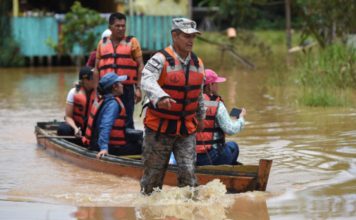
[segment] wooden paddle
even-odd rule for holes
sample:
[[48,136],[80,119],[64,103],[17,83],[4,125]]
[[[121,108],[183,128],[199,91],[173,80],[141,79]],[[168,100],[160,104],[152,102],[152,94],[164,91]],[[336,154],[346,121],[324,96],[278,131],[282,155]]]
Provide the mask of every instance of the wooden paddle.
[[50,135],[37,135],[37,138],[56,138],[71,139],[76,139],[81,137],[71,136],[64,136]]

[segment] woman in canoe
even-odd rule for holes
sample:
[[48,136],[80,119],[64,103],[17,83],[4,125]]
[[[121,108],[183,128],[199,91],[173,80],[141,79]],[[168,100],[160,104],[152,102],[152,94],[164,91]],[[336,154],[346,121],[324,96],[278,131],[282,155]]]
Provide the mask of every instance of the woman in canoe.
[[207,69],[205,70],[206,78],[204,88],[204,103],[207,108],[206,115],[204,122],[204,130],[197,133],[196,139],[197,164],[198,166],[207,165],[219,165],[224,164],[233,165],[242,164],[237,161],[239,153],[239,148],[237,143],[230,141],[225,143],[225,134],[229,135],[239,133],[243,128],[245,123],[244,116],[246,115],[246,111],[243,107],[239,115],[230,117],[222,99],[218,94],[218,84],[227,81],[225,77],[219,77],[213,70]]
[[105,155],[109,154],[122,155],[133,155],[141,153],[141,146],[137,144],[130,144],[126,134],[125,126],[127,118],[126,110],[119,96],[123,95],[123,86],[122,82],[128,79],[126,75],[119,76],[113,72],[111,72],[102,77],[99,82],[98,89],[100,96],[95,101],[92,106],[87,128],[82,142],[92,150],[98,150],[97,158],[100,158]]

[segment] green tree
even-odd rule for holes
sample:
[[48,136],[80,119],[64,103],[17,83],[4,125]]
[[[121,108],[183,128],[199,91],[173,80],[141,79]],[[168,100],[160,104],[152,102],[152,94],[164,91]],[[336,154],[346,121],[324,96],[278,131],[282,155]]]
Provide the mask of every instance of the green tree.
[[59,53],[64,53],[71,54],[75,46],[79,46],[82,50],[81,49],[82,54],[80,54],[79,59],[81,60],[82,56],[89,53],[91,51],[96,47],[97,42],[100,37],[96,28],[100,25],[102,25],[106,22],[104,18],[101,17],[99,13],[93,10],[83,7],[80,2],[76,1],[72,6],[70,11],[65,15],[64,22],[62,28],[62,33],[60,37],[60,45],[53,45]]
[[220,24],[222,26],[226,25],[236,27],[252,28],[261,27],[280,28],[284,28],[284,1],[278,0],[214,0],[201,0],[199,3],[200,6],[207,6],[219,8],[215,18]]
[[11,1],[1,1],[0,8],[0,52],[1,50],[0,57],[0,66],[6,67],[9,66],[20,66],[24,64],[24,59],[21,55],[19,46],[12,36],[11,31],[11,22],[10,17],[11,5]]
[[302,31],[304,39],[312,35],[316,39],[321,47],[324,48],[328,45],[334,43],[336,39],[341,39],[345,41],[348,34],[356,31],[356,0],[312,0],[314,1],[306,0],[297,0],[297,6],[299,7],[300,15],[304,22]]
[[254,19],[256,19],[258,15],[258,11],[257,8],[253,7],[254,2],[255,3],[261,3],[267,1],[265,0],[223,0],[225,1],[217,0],[202,0],[200,4],[203,5],[207,5],[212,7],[216,5],[219,9],[217,16],[218,20],[229,20],[230,26],[240,26],[247,23],[250,23],[249,20]]

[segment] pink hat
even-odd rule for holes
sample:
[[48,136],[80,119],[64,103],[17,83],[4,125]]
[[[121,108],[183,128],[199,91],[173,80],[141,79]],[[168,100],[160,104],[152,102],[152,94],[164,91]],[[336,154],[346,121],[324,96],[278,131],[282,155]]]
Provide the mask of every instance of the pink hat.
[[226,80],[227,79],[223,77],[219,77],[214,71],[210,69],[206,69],[205,72],[206,81],[205,79],[205,85],[212,83],[216,83],[225,82]]

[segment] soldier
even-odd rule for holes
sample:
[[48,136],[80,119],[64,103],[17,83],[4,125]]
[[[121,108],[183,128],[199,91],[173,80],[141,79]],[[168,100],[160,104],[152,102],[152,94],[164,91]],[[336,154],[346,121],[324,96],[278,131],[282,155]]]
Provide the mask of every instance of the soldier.
[[148,61],[142,73],[142,88],[150,100],[144,121],[145,129],[145,133],[143,154],[144,172],[141,182],[141,192],[145,194],[150,194],[154,187],[162,187],[164,177],[168,164],[170,154],[173,150],[176,159],[178,170],[178,186],[197,186],[197,181],[195,175],[195,168],[196,156],[195,149],[196,131],[203,129],[203,122],[205,115],[204,103],[202,93],[204,77],[204,67],[202,62],[192,51],[193,44],[196,35],[201,33],[196,29],[196,22],[185,18],[174,18],[172,21],[172,27],[171,32],[173,44],[157,53]]

